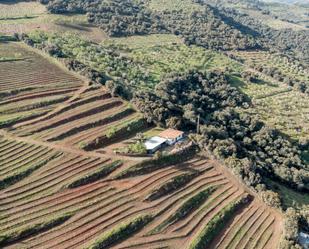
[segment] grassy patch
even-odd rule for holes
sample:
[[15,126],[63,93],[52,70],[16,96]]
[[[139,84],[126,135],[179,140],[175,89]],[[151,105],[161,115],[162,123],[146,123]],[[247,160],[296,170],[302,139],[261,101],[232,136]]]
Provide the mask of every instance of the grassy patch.
[[3,20],[13,18],[19,18],[17,17],[24,18],[29,18],[35,16],[40,15],[46,12],[46,10],[45,6],[37,2],[23,2],[15,0],[11,1],[3,0],[5,1],[1,1],[0,6],[0,20]]
[[162,0],[150,0],[148,6],[149,8],[156,11],[166,11],[164,10],[173,11],[184,11],[188,13],[191,13],[195,11],[201,12],[201,5],[197,4],[190,0],[174,0],[170,1]]
[[16,124],[16,123],[30,120],[45,114],[49,111],[47,110],[42,110],[44,111],[40,111],[32,112],[33,111],[20,113],[15,113],[12,115],[3,115],[0,120],[0,128],[5,128]]
[[130,221],[119,225],[111,230],[102,235],[98,240],[94,242],[94,244],[87,248],[90,249],[99,249],[110,248],[111,246],[116,244],[126,239],[143,228],[147,224],[152,221],[153,217],[150,215],[143,215],[137,217]]
[[309,194],[298,192],[284,185],[274,181],[267,179],[266,182],[268,186],[276,192],[278,192],[281,198],[283,205],[285,208],[292,207],[296,207],[302,205],[309,205]]
[[104,166],[98,170],[92,173],[82,177],[68,185],[68,188],[73,188],[85,185],[91,183],[92,183],[103,178],[107,176],[111,173],[116,169],[122,165],[122,161],[118,161],[120,160],[116,161]]
[[0,63],[3,62],[12,62],[17,61],[24,60],[24,58],[20,58],[10,57],[0,57]]
[[150,48],[156,46],[171,45],[182,44],[182,40],[177,36],[168,34],[152,34],[154,35],[135,36],[116,38],[110,38],[106,40],[102,43],[103,47],[105,45],[115,45],[127,47],[131,50],[140,49]]
[[190,249],[203,249],[208,247],[211,242],[219,233],[225,226],[228,221],[232,218],[235,212],[241,208],[249,201],[249,197],[245,196],[238,200],[231,203],[219,211],[208,223],[202,230],[194,239],[189,248]]
[[246,111],[250,114],[256,114],[268,125],[277,129],[295,139],[298,139],[302,137],[307,137],[309,134],[309,116],[304,114],[309,111],[309,96],[302,96],[296,91],[292,91],[288,92],[282,93],[272,96],[268,96],[264,98],[254,100],[254,106]]
[[136,133],[142,130],[146,127],[148,126],[148,125],[145,120],[138,115],[125,121],[111,127],[106,131],[104,135],[100,136],[100,135],[93,141],[83,144],[82,143],[80,147],[85,150],[93,150],[111,144],[119,139],[123,140],[131,135]]

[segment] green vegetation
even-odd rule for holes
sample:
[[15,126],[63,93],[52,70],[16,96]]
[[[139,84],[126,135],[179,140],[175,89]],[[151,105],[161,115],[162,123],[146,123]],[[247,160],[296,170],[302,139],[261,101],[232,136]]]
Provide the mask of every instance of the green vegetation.
[[92,183],[101,179],[102,179],[107,176],[111,173],[116,169],[120,167],[123,163],[121,163],[123,162],[118,160],[104,166],[94,172],[90,173],[89,174],[78,179],[68,185],[68,188],[74,188],[88,184]]
[[158,199],[164,196],[172,193],[179,189],[184,187],[200,174],[200,173],[201,172],[197,171],[196,172],[186,173],[174,177],[167,182],[161,185],[161,186],[156,189],[152,190],[152,192],[147,196],[145,200],[148,201],[153,201]]
[[145,125],[145,120],[142,118],[134,118],[133,120],[129,120],[118,125],[112,127],[106,132],[106,136],[108,139],[112,139],[116,137],[119,137],[120,133],[121,133],[124,131],[127,133],[133,133],[141,130]]
[[[74,35],[58,35],[39,32],[34,32],[29,34],[29,38],[36,44],[40,45],[52,44],[60,50],[67,57],[80,61],[102,73],[107,73],[107,75],[117,82],[116,86],[111,86],[115,88],[118,84],[123,85],[128,88],[127,91],[131,91],[142,88],[151,89],[163,78],[174,72],[181,72],[193,69],[197,69],[204,72],[210,69],[218,69],[223,70],[227,67],[236,72],[240,72],[241,68],[240,64],[219,53],[195,46],[188,46],[180,43],[177,37],[169,35],[154,35],[149,37],[139,36],[124,38],[118,38],[110,39],[98,45],[93,44]],[[150,44],[149,39],[153,39]],[[121,78],[121,82],[117,81]]]
[[150,215],[141,215],[128,222],[120,224],[111,230],[102,235],[99,239],[92,244],[88,249],[100,249],[109,248],[114,245],[126,239],[143,228],[147,224],[152,221],[153,217]]
[[190,249],[203,249],[207,247],[211,242],[225,226],[228,221],[232,218],[235,212],[241,208],[249,201],[248,196],[245,196],[240,199],[229,204],[218,212],[208,223],[193,241],[189,248]]
[[150,234],[155,234],[160,232],[167,226],[177,222],[182,219],[183,219],[196,210],[206,201],[217,188],[218,187],[210,187],[206,189],[201,191],[187,200],[182,204],[180,208],[177,209],[173,215],[172,215],[158,226],[151,231]]
[[45,232],[46,231],[62,224],[69,219],[75,214],[73,213],[67,213],[54,217],[47,221],[38,223],[24,227],[20,230],[3,234],[0,234],[0,246],[4,246],[9,245],[9,244],[34,235]]
[[19,113],[15,113],[11,115],[2,115],[0,119],[0,128],[4,128],[9,126],[13,126],[15,124],[19,122],[30,120],[43,115],[47,113],[49,111],[47,110],[33,110],[35,111],[31,111]]
[[24,60],[23,58],[19,58],[9,57],[0,57],[0,63],[3,62],[10,62]]
[[132,143],[127,146],[122,148],[118,148],[114,150],[116,153],[132,155],[146,155],[147,153],[147,149],[144,143],[140,141],[138,141],[133,143]]

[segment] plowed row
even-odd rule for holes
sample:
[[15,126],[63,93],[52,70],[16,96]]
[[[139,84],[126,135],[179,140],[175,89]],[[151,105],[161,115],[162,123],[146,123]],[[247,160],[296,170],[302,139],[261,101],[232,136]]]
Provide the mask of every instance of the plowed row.
[[83,83],[82,80],[63,70],[58,66],[50,62],[42,56],[29,49],[25,49],[19,43],[0,44],[0,54],[9,60],[0,62],[0,112],[1,116],[0,123],[4,121],[12,121],[8,124],[11,125],[28,120],[31,118],[40,116],[46,114],[58,105],[72,97],[76,90],[80,88]]
[[[114,248],[156,248],[168,246],[170,248],[187,248],[193,238],[222,208],[245,194],[244,190],[231,181],[216,167],[215,163],[202,157],[196,157],[185,163],[172,166],[133,179],[121,180],[114,180],[110,177],[76,189],[61,189],[65,184],[65,180],[61,180],[60,171],[72,179],[73,171],[65,173],[65,169],[77,164],[82,165],[81,161],[85,159],[70,155],[58,159],[15,186],[9,188],[1,192],[1,199],[4,203],[1,208],[4,218],[0,222],[1,228],[0,233],[6,231],[13,231],[23,228],[24,224],[34,224],[53,216],[70,211],[74,212],[73,217],[63,224],[51,230],[24,240],[7,248],[68,248],[84,248],[92,243],[98,236],[121,223],[134,217],[139,214],[155,214],[155,220],[134,236],[119,244]],[[274,211],[268,209],[256,200],[254,200],[237,213],[234,218],[210,248],[261,248],[270,248],[277,243],[276,239],[280,236],[280,219]],[[150,231],[172,215],[188,198],[211,186],[216,186],[217,190],[213,193],[203,205],[183,219],[167,227],[158,234],[149,235]],[[202,173],[185,187],[152,202],[145,201],[146,197],[152,190],[184,172],[189,172],[193,170],[198,170]],[[56,180],[58,188],[53,186]],[[31,198],[26,197],[32,192]],[[86,164],[91,165],[91,161]]]
[[90,142],[94,140],[100,135],[104,134],[109,128],[133,119],[138,116],[128,105],[118,98],[114,98],[102,88],[89,87],[84,93],[80,94],[79,98],[69,103],[63,108],[57,112],[42,119],[38,119],[37,121],[22,123],[14,127],[15,128],[14,133],[23,136],[33,135],[37,139],[45,141],[54,141],[60,143],[64,143],[67,145],[74,145],[78,148],[83,143]]

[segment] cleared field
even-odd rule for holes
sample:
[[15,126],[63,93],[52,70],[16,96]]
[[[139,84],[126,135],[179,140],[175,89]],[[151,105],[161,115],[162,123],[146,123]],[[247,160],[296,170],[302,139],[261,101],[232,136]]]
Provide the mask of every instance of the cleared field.
[[[123,242],[116,240],[114,248],[176,248],[180,246],[187,248],[206,225],[224,208],[232,204],[245,196],[245,191],[230,180],[218,169],[214,162],[202,157],[195,157],[186,162],[155,170],[130,179],[114,180],[122,171],[107,178],[78,188],[66,189],[67,183],[73,180],[75,175],[84,168],[90,168],[97,164],[108,164],[95,158],[89,159],[67,154],[46,165],[28,178],[1,192],[0,197],[2,201],[1,211],[2,215],[0,234],[14,234],[38,225],[69,213],[70,217],[60,225],[48,231],[25,238],[6,248],[84,248],[91,245],[99,238],[107,232],[124,223],[132,220],[141,215],[151,215],[153,218],[135,234],[130,234],[130,238]],[[241,243],[246,248],[255,248],[255,241],[265,241],[257,248],[275,248],[281,232],[280,228],[281,222],[278,214],[254,200],[240,206],[222,232],[214,242],[214,247],[208,248],[225,248],[229,245]],[[145,200],[148,195],[161,189],[168,182],[172,182],[177,176],[188,174],[196,171],[195,177],[183,186],[162,193],[160,198],[150,201]],[[192,198],[204,191],[212,189],[202,201],[190,203]],[[170,217],[182,210],[186,210],[185,215],[178,216],[171,221]],[[188,203],[193,205],[188,209]]]
[[0,33],[8,34],[21,33],[25,33],[36,30],[41,30],[51,32],[58,32],[56,33],[68,32],[82,35],[86,39],[96,42],[100,42],[106,38],[105,33],[99,28],[89,25],[86,15],[59,15],[47,13],[46,7],[38,2],[21,2],[17,1],[1,1],[0,6]]
[[0,127],[6,127],[37,117],[44,115],[60,104],[69,100],[80,87],[84,84],[82,80],[63,70],[57,65],[52,63],[42,56],[29,49],[23,47],[17,43],[0,43],[0,53],[3,59],[0,63],[0,111],[1,115],[0,122]]
[[138,119],[140,115],[136,113],[129,105],[118,98],[112,98],[110,94],[100,87],[90,87],[80,94],[78,99],[70,102],[46,116],[38,119],[18,124],[13,127],[13,133],[22,136],[31,136],[38,140],[49,141],[80,147],[84,144],[86,144],[107,133],[111,126],[116,127],[121,124]]
[[24,2],[14,1],[2,0],[0,4],[0,20],[5,20],[21,18],[31,18],[45,13],[47,11],[46,10],[45,6],[39,3],[35,2]]

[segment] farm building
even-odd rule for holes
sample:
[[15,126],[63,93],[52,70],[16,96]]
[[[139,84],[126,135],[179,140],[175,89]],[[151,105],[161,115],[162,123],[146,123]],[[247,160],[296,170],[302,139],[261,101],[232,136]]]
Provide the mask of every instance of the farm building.
[[167,141],[167,139],[157,136],[155,136],[149,139],[145,142],[145,146],[147,150],[147,153],[151,154],[154,153],[165,145]]
[[158,135],[160,137],[166,139],[168,144],[171,145],[172,145],[184,138],[184,132],[179,130],[171,129],[166,129]]

